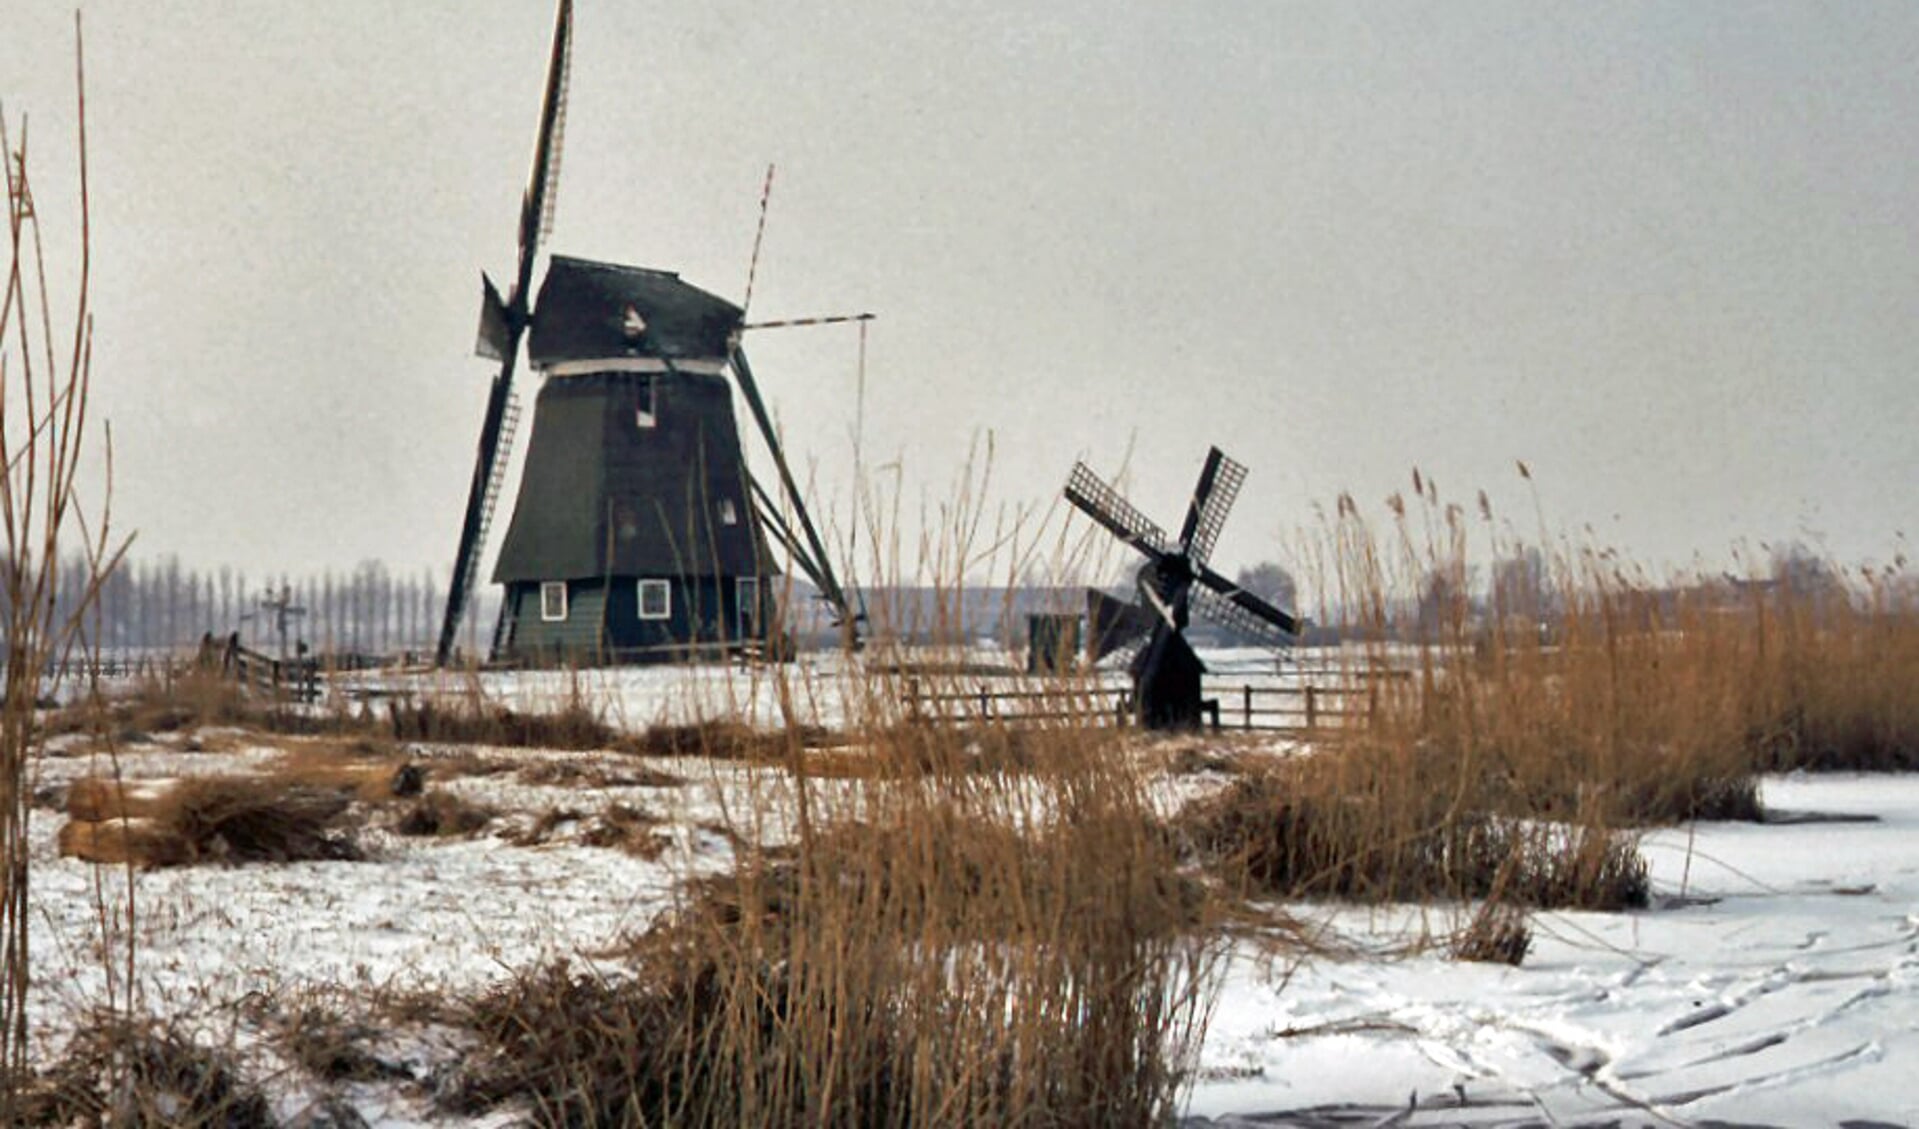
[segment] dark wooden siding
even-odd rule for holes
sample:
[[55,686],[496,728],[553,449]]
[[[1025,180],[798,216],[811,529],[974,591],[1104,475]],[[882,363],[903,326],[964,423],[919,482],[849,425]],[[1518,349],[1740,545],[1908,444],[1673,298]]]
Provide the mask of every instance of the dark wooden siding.
[[[639,618],[638,577],[615,577],[609,581],[577,581],[569,583],[569,615],[565,622],[551,623],[540,620],[539,584],[510,585],[509,598],[515,625],[508,657],[527,663],[585,663],[662,660],[687,657],[689,642],[696,653],[711,654],[740,645],[737,577],[651,577],[668,580],[672,586],[670,617],[656,620]],[[762,623],[771,623],[775,584],[769,579],[762,582],[759,592]]]
[[606,598],[605,587],[597,582],[573,581],[568,584],[568,615],[564,621],[549,622],[542,619],[540,612],[540,584],[513,585],[509,592],[514,618],[513,650],[515,654],[552,661],[592,661],[601,648]]

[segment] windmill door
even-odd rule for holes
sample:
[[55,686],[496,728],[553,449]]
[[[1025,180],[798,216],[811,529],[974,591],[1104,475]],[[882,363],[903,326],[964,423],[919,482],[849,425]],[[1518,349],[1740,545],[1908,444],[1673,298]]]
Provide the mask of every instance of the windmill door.
[[737,638],[743,641],[759,640],[763,637],[761,617],[760,580],[756,577],[741,577],[736,579],[737,615]]

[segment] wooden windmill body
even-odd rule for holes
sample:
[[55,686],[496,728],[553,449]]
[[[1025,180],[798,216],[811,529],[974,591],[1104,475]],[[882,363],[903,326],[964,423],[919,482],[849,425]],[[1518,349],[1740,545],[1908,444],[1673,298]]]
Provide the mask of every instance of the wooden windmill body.
[[634,661],[726,652],[763,644],[777,575],[752,504],[726,363],[739,329],[740,309],[665,272],[554,256],[533,313],[528,349],[529,364],[543,376],[520,488],[492,578],[506,587],[500,657],[519,662]]
[[[769,649],[782,630],[773,613],[781,585],[769,543],[808,579],[850,637],[856,621],[805,506],[740,343],[744,310],[665,271],[552,255],[536,303],[528,300],[540,243],[551,221],[570,64],[572,0],[559,0],[533,169],[520,214],[518,274],[504,296],[484,278],[478,352],[501,363],[488,396],[436,656],[442,666],[458,657],[457,641],[504,478],[518,414],[512,382],[524,337],[529,365],[542,375],[524,471],[493,578],[505,587],[500,618],[491,636],[490,657],[524,665],[666,660]],[[778,477],[770,490],[749,473],[732,401],[736,385]]]

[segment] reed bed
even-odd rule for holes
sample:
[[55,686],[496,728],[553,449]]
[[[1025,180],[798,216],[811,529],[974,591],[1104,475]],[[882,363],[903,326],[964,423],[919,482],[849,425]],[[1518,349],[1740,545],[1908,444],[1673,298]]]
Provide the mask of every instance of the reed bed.
[[[530,1103],[542,1124],[1149,1124],[1171,1117],[1204,1021],[1222,943],[1201,926],[1206,898],[1181,872],[1173,845],[1154,820],[1143,780],[1113,734],[1060,726],[1031,741],[1042,770],[1018,775],[960,770],[961,749],[928,759],[925,731],[908,743],[882,736],[871,753],[892,768],[816,792],[803,776],[789,777],[734,818],[744,848],[733,874],[691,885],[670,919],[636,940],[620,971],[536,968],[472,1004],[463,1018],[485,1047],[452,1100],[465,1113],[513,1100]],[[768,808],[797,812],[796,835],[773,846],[754,821]]]
[[[1324,734],[1319,755],[1258,768],[1181,818],[1186,839],[1232,881],[1260,894],[1368,900],[1480,899],[1531,906],[1605,908],[1645,904],[1647,878],[1634,848],[1635,828],[1698,819],[1752,819],[1761,815],[1758,772],[1782,769],[1897,769],[1914,767],[1919,731],[1919,607],[1902,566],[1850,576],[1802,555],[1780,555],[1750,579],[1682,577],[1656,582],[1611,551],[1582,547],[1546,554],[1512,540],[1481,494],[1477,523],[1415,471],[1413,499],[1391,498],[1384,522],[1369,520],[1349,497],[1306,545],[1328,621],[1345,633],[1343,692],[1357,707],[1345,727]],[[1499,561],[1485,581],[1476,578],[1475,558]],[[1365,677],[1382,669],[1398,670],[1400,678]]]

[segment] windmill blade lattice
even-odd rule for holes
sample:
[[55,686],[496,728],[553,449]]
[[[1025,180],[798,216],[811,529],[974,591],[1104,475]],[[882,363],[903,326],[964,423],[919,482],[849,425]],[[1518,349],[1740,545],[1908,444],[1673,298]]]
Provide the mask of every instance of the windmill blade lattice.
[[1204,565],[1208,560],[1225,521],[1244,482],[1247,472],[1244,466],[1216,449],[1212,452],[1218,456],[1218,464],[1212,479],[1211,487],[1204,498],[1195,498],[1198,515],[1188,549],[1188,555],[1195,565]]
[[[1227,596],[1206,587],[1196,585],[1189,594],[1189,608],[1196,615],[1218,626],[1269,647],[1283,647],[1289,640],[1289,635],[1280,625],[1253,612]],[[1248,599],[1257,600],[1249,594],[1240,593]]]
[[1082,461],[1075,463],[1065,489],[1065,497],[1072,504],[1122,540],[1150,556],[1160,557],[1172,551],[1166,533],[1110,486],[1093,473]]
[[[540,213],[537,231],[539,239],[544,240],[552,234],[556,209],[571,75],[572,37],[569,33],[560,39],[557,80],[553,84],[553,106],[549,150],[540,187]],[[569,2],[563,15],[570,29],[571,10]]]

